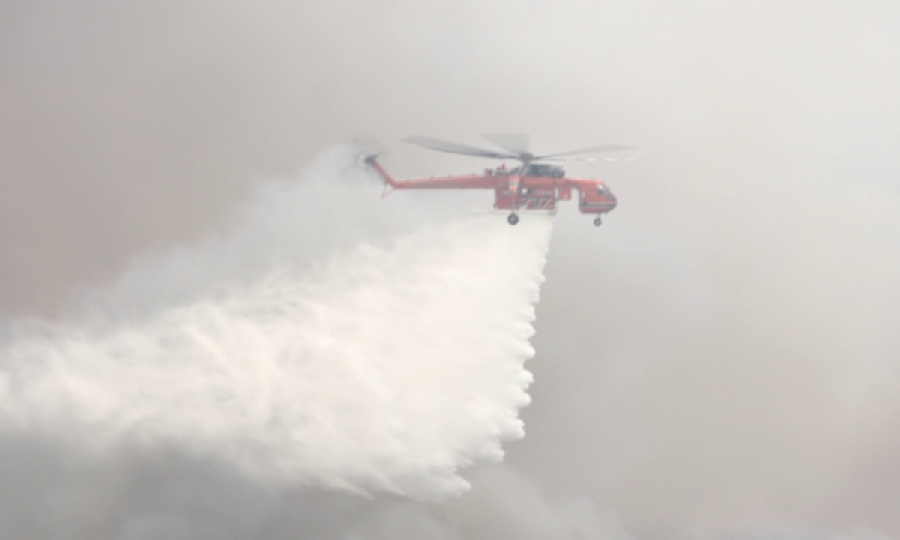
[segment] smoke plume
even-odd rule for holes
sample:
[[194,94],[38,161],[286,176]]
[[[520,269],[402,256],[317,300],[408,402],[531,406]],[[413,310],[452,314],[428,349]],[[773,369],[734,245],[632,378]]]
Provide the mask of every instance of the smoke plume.
[[[379,504],[406,508],[402,500],[445,500],[470,488],[459,471],[474,464],[501,461],[501,442],[523,436],[518,410],[527,403],[531,375],[522,365],[534,352],[529,342],[553,220],[549,215],[528,215],[513,229],[500,214],[481,213],[454,220],[438,220],[412,232],[394,219],[392,241],[368,240],[356,213],[378,194],[335,179],[360,179],[361,171],[345,167],[353,151],[337,148],[308,168],[301,181],[281,180],[265,185],[228,233],[198,245],[145,256],[111,286],[86,292],[63,320],[51,323],[24,320],[10,326],[0,352],[0,474],[5,485],[21,485],[21,491],[1,503],[4,538],[88,537],[97,534],[133,538],[172,533],[219,537],[226,531],[253,536],[290,497],[316,519],[329,512],[371,513]],[[396,502],[363,504],[359,498],[386,494]],[[313,220],[322,243],[298,241],[298,232],[308,239]],[[309,520],[285,531],[309,531]]]

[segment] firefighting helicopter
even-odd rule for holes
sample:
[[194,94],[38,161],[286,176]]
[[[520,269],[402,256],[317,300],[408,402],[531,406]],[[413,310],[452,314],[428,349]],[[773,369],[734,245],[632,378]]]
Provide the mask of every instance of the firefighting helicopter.
[[611,211],[617,206],[617,199],[601,180],[566,178],[564,169],[560,166],[544,163],[571,160],[592,161],[596,158],[578,158],[574,156],[631,149],[629,147],[610,144],[566,152],[542,155],[530,153],[528,136],[520,134],[494,134],[483,136],[504,151],[497,151],[421,136],[409,137],[401,141],[441,152],[496,159],[519,161],[521,166],[507,169],[505,163],[496,168],[487,168],[480,174],[397,181],[377,162],[377,155],[366,155],[363,161],[377,172],[387,185],[394,189],[492,189],[495,193],[495,209],[511,211],[506,221],[511,225],[516,225],[520,220],[518,212],[537,210],[555,212],[557,201],[571,200],[573,188],[578,192],[578,207],[581,214],[595,215],[594,226],[602,225],[602,215]]

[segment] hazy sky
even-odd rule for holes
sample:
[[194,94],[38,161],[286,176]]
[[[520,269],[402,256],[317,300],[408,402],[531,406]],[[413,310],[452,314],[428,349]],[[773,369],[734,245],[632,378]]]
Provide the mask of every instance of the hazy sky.
[[327,146],[363,135],[386,144],[385,164],[401,176],[477,170],[486,162],[405,147],[394,141],[413,133],[478,144],[478,133],[528,131],[537,150],[562,151],[602,143],[633,144],[647,160],[632,164],[579,164],[572,174],[605,177],[621,203],[599,231],[565,205],[558,216],[537,323],[534,402],[524,414],[528,436],[509,447],[510,461],[550,493],[589,498],[639,539],[757,534],[816,536],[869,529],[900,538],[900,402],[895,395],[900,376],[900,6],[892,1],[586,1],[524,2],[511,1],[149,2],[6,0],[0,12],[0,316],[52,316],[73,289],[111,279],[134,255],[162,246],[196,241],[221,225],[261,178],[291,172]]

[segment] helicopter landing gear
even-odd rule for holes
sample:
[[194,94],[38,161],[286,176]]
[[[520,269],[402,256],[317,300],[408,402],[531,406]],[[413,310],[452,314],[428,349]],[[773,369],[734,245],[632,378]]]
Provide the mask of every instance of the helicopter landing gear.
[[602,224],[602,219],[599,217],[598,217],[594,219],[593,224],[598,227]]
[[513,226],[517,224],[519,222],[519,218],[516,213],[512,213],[508,216],[507,220],[509,224]]

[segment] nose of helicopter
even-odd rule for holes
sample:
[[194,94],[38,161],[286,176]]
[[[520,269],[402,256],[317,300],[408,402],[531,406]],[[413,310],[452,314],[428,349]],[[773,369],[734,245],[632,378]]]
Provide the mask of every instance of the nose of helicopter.
[[610,210],[617,206],[617,198],[615,195],[607,186],[603,185],[602,187],[598,186],[598,191],[603,197]]

